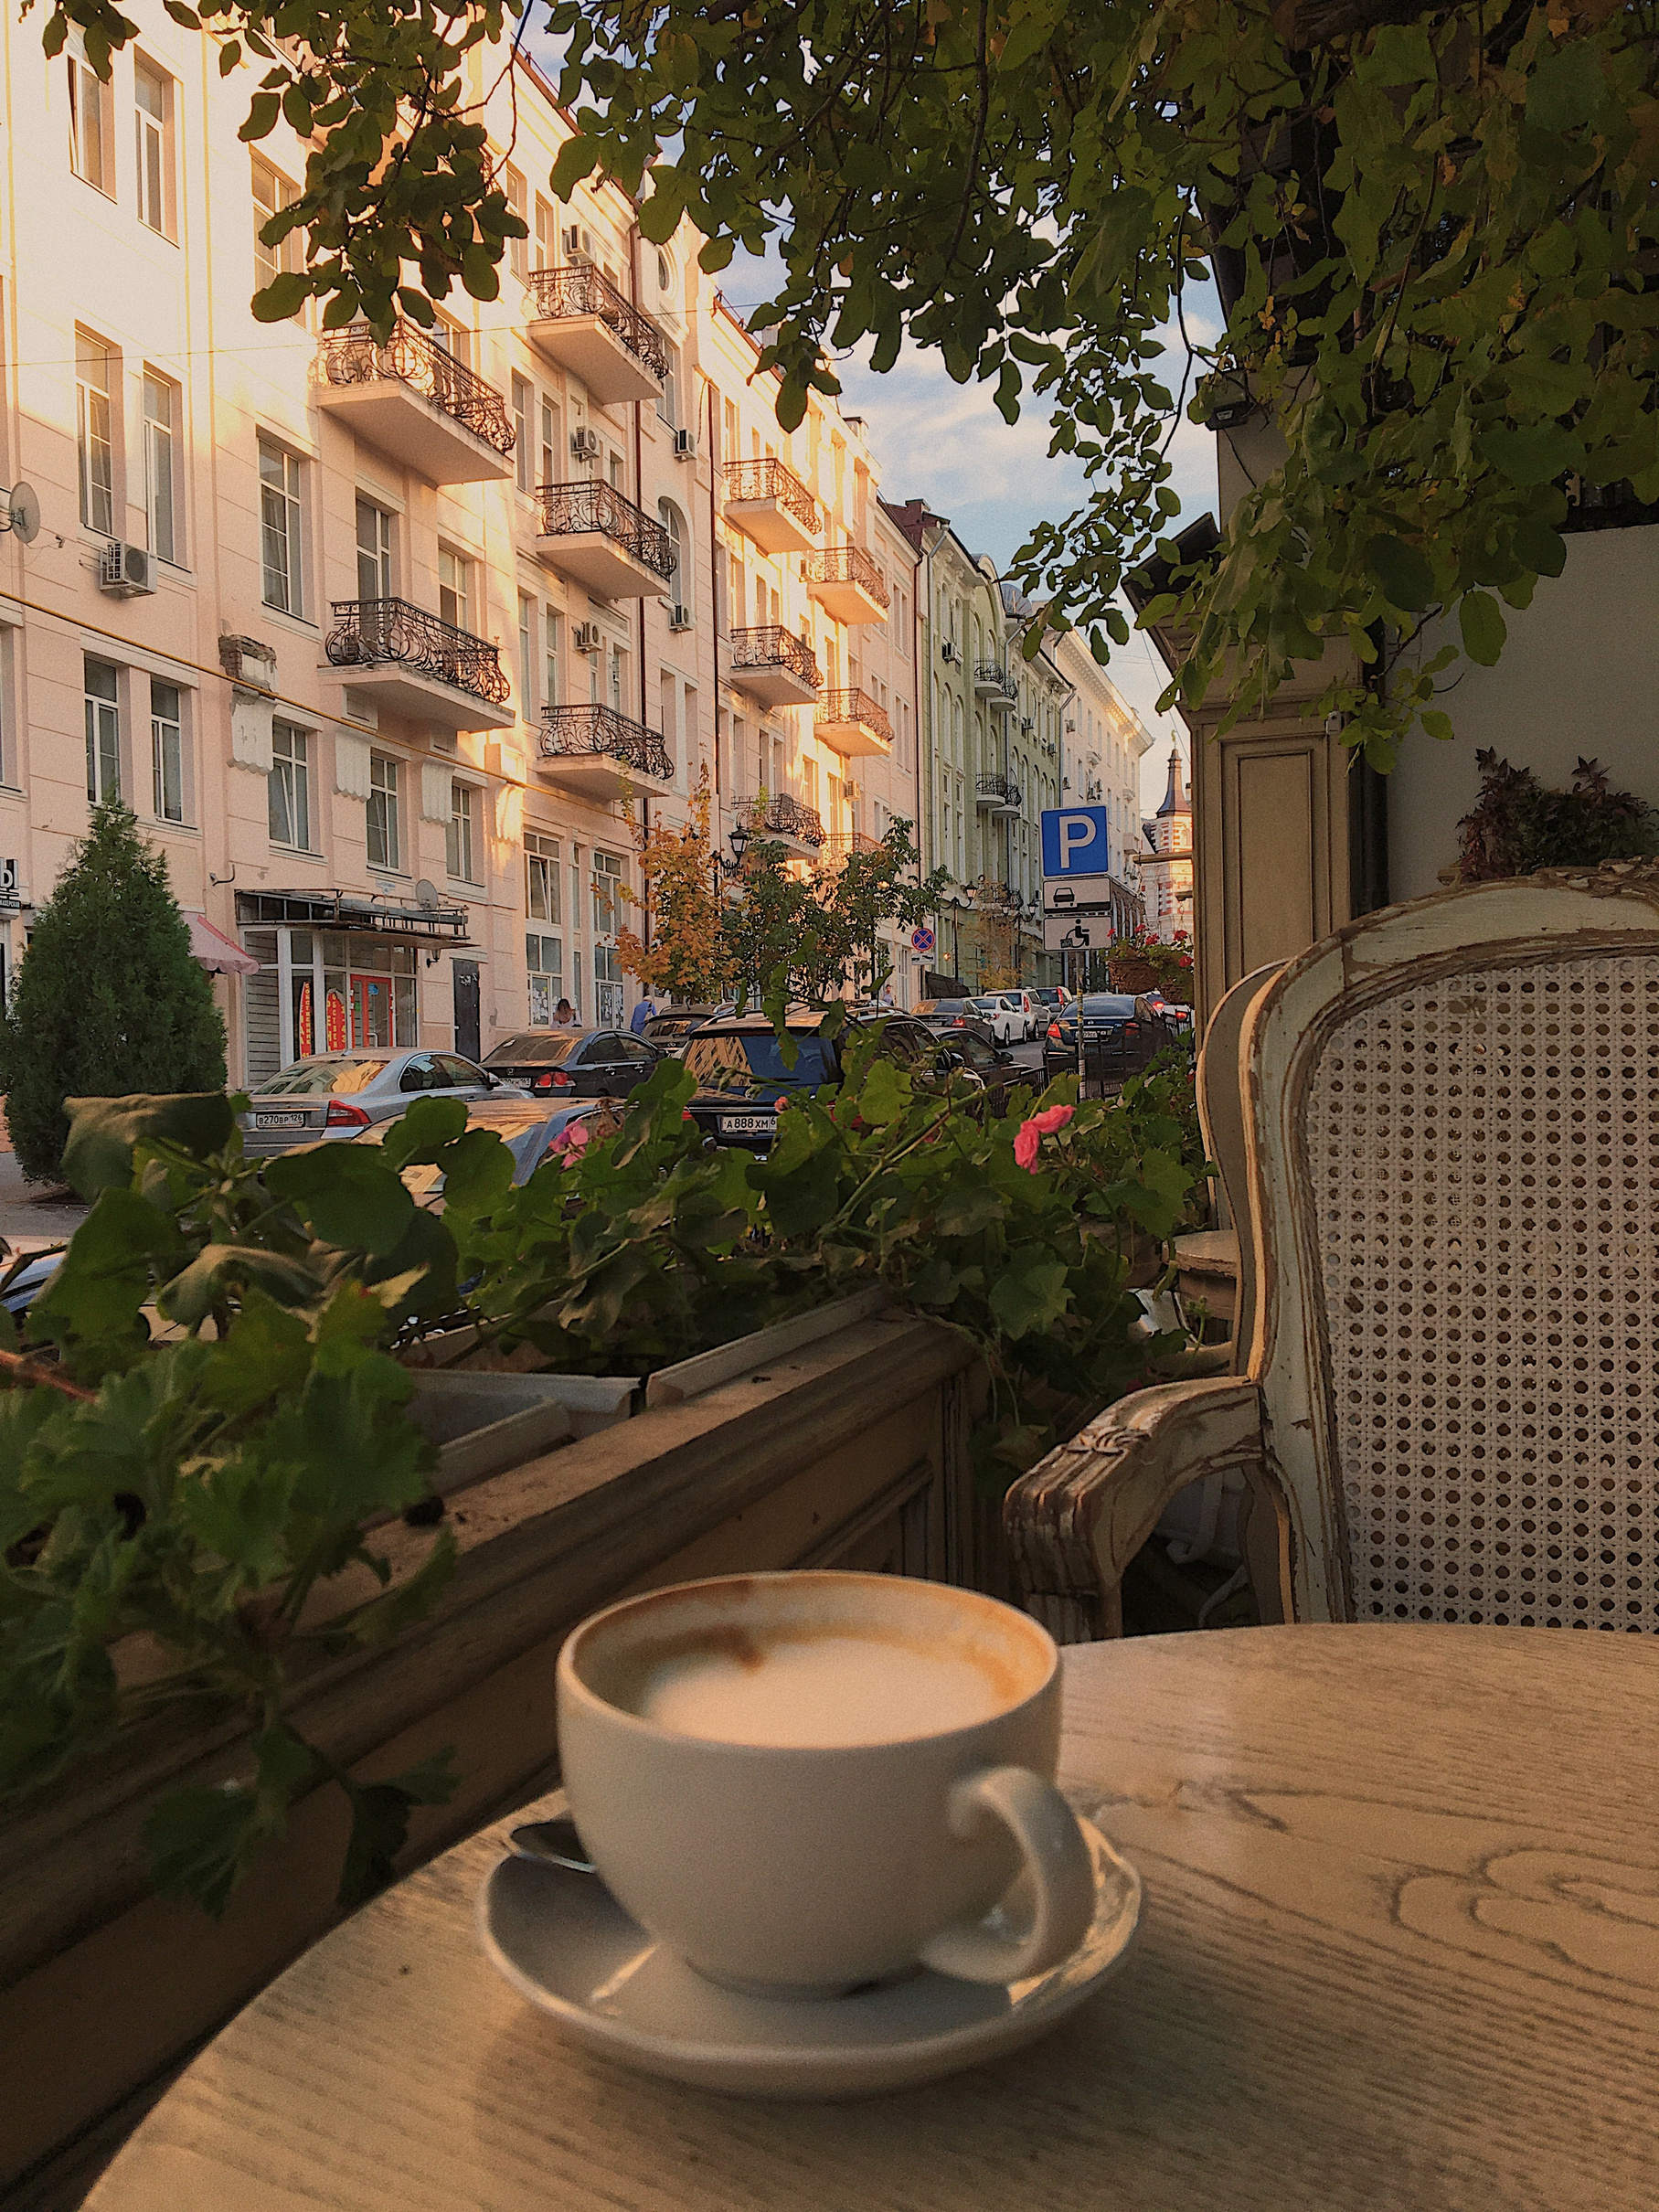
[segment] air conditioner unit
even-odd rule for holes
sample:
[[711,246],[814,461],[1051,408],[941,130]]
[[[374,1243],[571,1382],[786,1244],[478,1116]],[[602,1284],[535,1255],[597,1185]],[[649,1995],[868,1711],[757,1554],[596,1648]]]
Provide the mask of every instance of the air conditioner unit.
[[601,452],[601,443],[597,432],[586,426],[572,431],[570,441],[572,453],[578,460],[598,460]]
[[687,461],[696,459],[697,448],[697,434],[693,430],[681,428],[675,431],[673,436],[673,449],[675,458]]
[[593,233],[587,226],[563,226],[560,233],[564,253],[569,261],[591,263],[595,259]]
[[153,556],[144,548],[113,540],[105,546],[100,558],[99,587],[109,595],[123,598],[153,593],[154,589]]
[[670,631],[676,632],[687,630],[692,626],[692,613],[689,608],[680,603],[672,603],[669,610],[668,623]]
[[958,657],[956,646],[952,641],[947,639],[942,641],[941,648],[941,657],[946,663],[954,663]]
[[598,624],[590,622],[573,624],[572,634],[572,647],[577,654],[590,654],[599,652],[602,643],[601,634]]

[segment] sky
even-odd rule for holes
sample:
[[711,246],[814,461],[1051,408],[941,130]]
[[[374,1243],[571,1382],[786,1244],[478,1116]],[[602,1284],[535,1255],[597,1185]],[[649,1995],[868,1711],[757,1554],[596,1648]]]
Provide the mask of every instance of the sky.
[[[948,519],[972,552],[987,554],[1004,571],[1036,522],[1063,519],[1085,501],[1089,487],[1080,463],[1069,455],[1049,457],[1050,426],[1039,405],[1008,425],[995,408],[993,384],[954,385],[938,356],[906,345],[891,371],[877,375],[856,356],[836,359],[844,411],[863,415],[885,498],[898,503],[918,496]],[[1149,638],[1136,632],[1126,647],[1114,649],[1106,672],[1155,738],[1143,763],[1143,799],[1150,812],[1164,795],[1171,740],[1187,756],[1186,732],[1175,714],[1159,714],[1154,704],[1168,677]],[[1217,506],[1213,435],[1184,420],[1170,451],[1182,507],[1175,530]],[[740,316],[770,295],[775,264],[739,255],[719,280],[727,302]],[[1217,319],[1201,299],[1188,306],[1186,325],[1196,339],[1207,337]],[[1179,381],[1179,353],[1168,358],[1172,388]]]

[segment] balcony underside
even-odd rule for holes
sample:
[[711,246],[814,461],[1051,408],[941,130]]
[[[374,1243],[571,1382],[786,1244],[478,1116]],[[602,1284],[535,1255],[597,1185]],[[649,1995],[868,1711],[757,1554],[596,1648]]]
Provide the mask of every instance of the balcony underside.
[[593,801],[611,802],[619,799],[627,786],[635,791],[657,792],[668,788],[669,780],[664,780],[610,754],[539,755],[532,764],[550,787]]
[[809,578],[807,583],[808,595],[836,621],[848,625],[887,622],[888,610],[884,604],[857,582],[846,580],[823,580]]
[[807,529],[784,502],[773,497],[754,499],[728,500],[724,511],[728,521],[765,551],[774,554],[804,553],[818,549],[818,531]]
[[526,328],[529,340],[545,359],[576,376],[595,400],[606,407],[623,402],[655,400],[661,395],[662,384],[648,367],[624,345],[604,319],[596,314],[533,321]]
[[431,723],[455,733],[494,730],[510,728],[516,718],[511,705],[495,703],[399,663],[390,661],[354,665],[319,665],[321,675],[371,698],[380,711]]
[[606,533],[595,530],[538,536],[536,541],[537,555],[548,567],[577,582],[591,593],[615,600],[666,597],[670,583]]
[[728,677],[731,685],[767,707],[786,707],[813,703],[818,696],[819,686],[806,682],[793,668],[782,662],[754,667],[732,667]]
[[513,473],[514,463],[399,378],[386,378],[361,383],[319,386],[315,394],[320,410],[346,425],[358,439],[417,471],[430,482],[441,485],[505,480]]
[[832,719],[819,718],[814,722],[813,734],[835,751],[846,758],[867,757],[889,757],[891,744],[865,724],[857,720],[843,718]]

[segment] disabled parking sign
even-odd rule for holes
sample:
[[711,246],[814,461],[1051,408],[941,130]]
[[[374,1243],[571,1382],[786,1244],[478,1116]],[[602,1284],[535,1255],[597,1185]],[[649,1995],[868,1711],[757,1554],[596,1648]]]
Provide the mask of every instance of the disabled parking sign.
[[1106,875],[1109,871],[1109,835],[1107,809],[1103,806],[1083,806],[1043,811],[1041,820],[1043,875],[1048,878]]

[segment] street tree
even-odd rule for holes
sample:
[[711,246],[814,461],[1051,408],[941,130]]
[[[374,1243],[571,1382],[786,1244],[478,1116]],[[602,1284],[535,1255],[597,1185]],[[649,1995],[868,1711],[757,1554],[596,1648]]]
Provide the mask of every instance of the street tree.
[[38,1179],[58,1175],[69,1133],[66,1099],[222,1090],[226,1084],[225,1026],[206,973],[191,953],[187,926],[171,890],[165,856],[142,841],[132,811],[115,800],[94,808],[88,831],[39,915],[0,1029],[0,1079],[14,1150],[27,1176]]
[[[686,218],[706,233],[705,271],[774,245],[784,271],[775,298],[754,313],[785,428],[802,420],[809,388],[835,389],[831,356],[860,346],[886,370],[906,340],[938,350],[953,378],[987,379],[1009,420],[1035,399],[1093,486],[1079,513],[1035,530],[1014,571],[1045,607],[1026,650],[1048,628],[1084,624],[1099,658],[1129,634],[1118,596],[1126,575],[1158,562],[1165,587],[1141,619],[1168,621],[1188,642],[1171,695],[1194,704],[1225,670],[1232,717],[1259,711],[1296,665],[1345,643],[1360,675],[1335,676],[1320,702],[1381,767],[1410,728],[1452,733],[1418,632],[1445,611],[1473,662],[1496,661],[1511,609],[1562,567],[1569,487],[1621,484],[1658,502],[1659,21],[1649,0],[1136,0],[1090,8],[1048,0],[550,0],[542,22],[563,58],[558,91],[578,124],[549,180],[558,197],[599,173],[642,195],[641,232],[661,242]],[[506,239],[521,232],[462,88],[506,25],[499,0],[209,0],[201,11],[167,0],[170,14],[263,69],[243,133],[256,141],[282,115],[311,143],[303,187],[262,235],[303,237],[303,263],[260,293],[256,312],[276,321],[316,295],[324,324],[431,317],[451,285],[493,299]],[[1201,564],[1175,543],[1169,443],[1184,410],[1204,420],[1222,409],[1260,422],[1264,469]],[[135,30],[111,0],[54,0],[45,36],[54,52],[76,26],[96,69]],[[1212,344],[1188,343],[1184,298],[1213,274],[1226,323]]]
[[[711,792],[705,770],[683,824],[653,824],[640,850],[643,935],[622,926],[616,936],[621,964],[647,991],[687,1003],[709,1002],[722,995],[721,903],[715,883],[710,835]],[[636,825],[631,792],[624,794],[623,812],[631,830]]]

